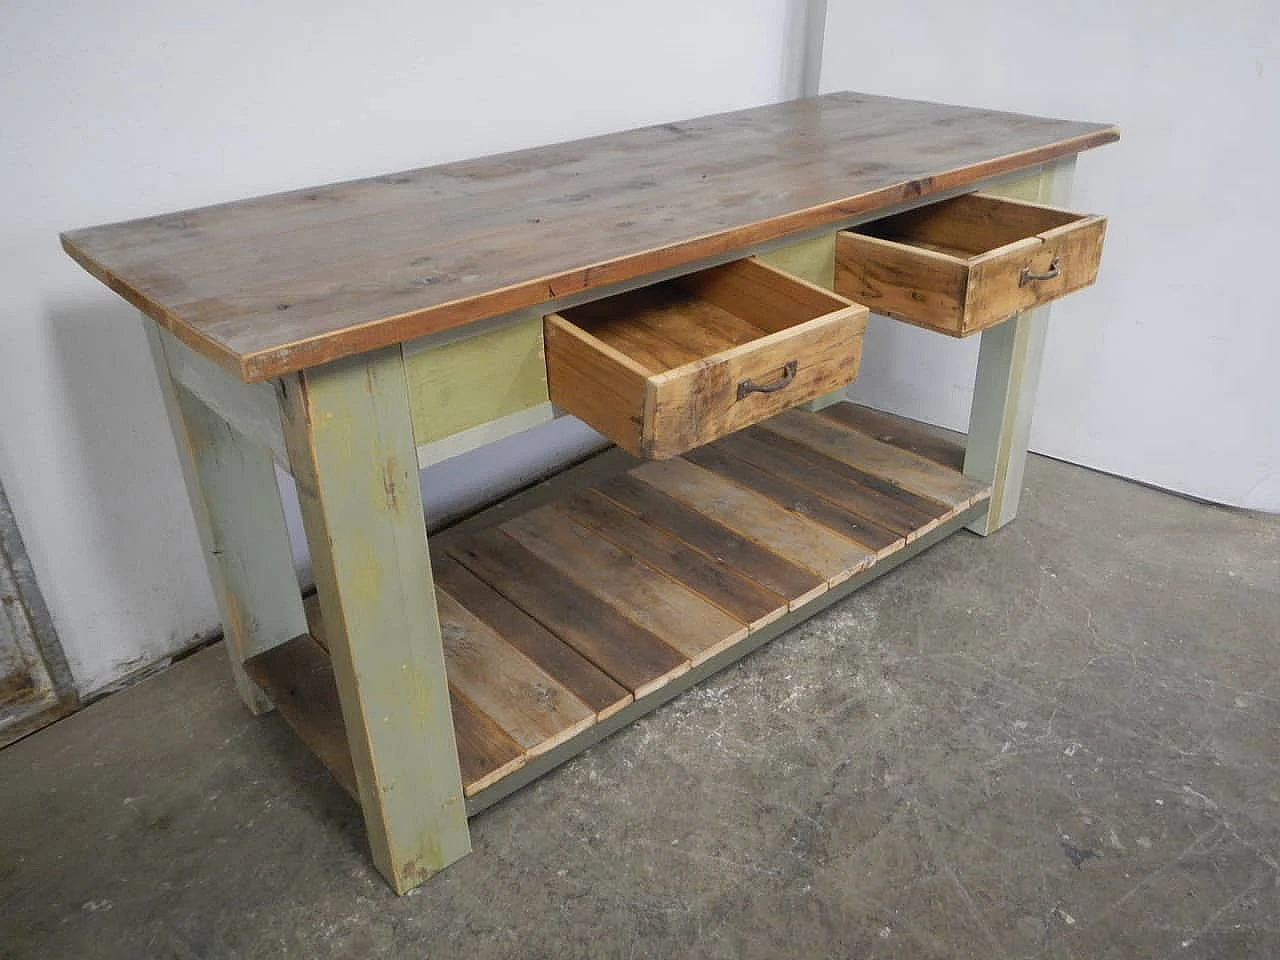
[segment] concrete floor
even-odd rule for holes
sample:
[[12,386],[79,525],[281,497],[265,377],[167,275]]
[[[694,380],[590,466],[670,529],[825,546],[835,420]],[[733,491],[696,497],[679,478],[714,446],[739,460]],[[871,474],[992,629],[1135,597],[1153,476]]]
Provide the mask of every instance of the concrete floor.
[[0,753],[0,957],[486,957],[1227,958],[1280,956],[1280,518],[1216,509],[1052,461],[1032,459],[1020,520],[990,540],[958,535],[472,821],[475,852],[410,896],[397,900],[366,861],[358,811],[276,717],[251,719],[231,691],[221,649],[209,649]]

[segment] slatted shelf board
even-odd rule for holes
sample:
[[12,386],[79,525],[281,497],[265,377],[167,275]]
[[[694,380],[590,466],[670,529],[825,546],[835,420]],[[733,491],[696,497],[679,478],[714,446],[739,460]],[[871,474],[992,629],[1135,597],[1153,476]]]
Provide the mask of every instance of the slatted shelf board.
[[[955,529],[988,497],[990,489],[962,475],[963,449],[914,423],[843,402],[818,413],[794,410],[672,460],[640,463],[608,477],[551,486],[525,508],[503,511],[432,538],[434,578],[464,791],[476,810],[516,772],[546,768],[682,688],[680,680],[719,668],[817,607],[827,591],[864,578],[918,541]],[[249,661],[247,668],[295,730],[350,792],[356,789],[317,603],[307,609],[311,632]]]

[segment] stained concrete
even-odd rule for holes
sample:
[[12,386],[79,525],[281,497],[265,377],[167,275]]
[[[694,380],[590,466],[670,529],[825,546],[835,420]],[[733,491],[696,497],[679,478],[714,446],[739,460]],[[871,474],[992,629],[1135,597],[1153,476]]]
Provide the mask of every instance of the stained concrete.
[[1280,957],[1280,519],[1209,507],[1060,463],[1032,458],[1020,520],[990,539],[958,535],[472,821],[475,852],[409,897],[396,899],[366,861],[358,811],[276,717],[252,720],[237,702],[216,647],[0,753],[0,957],[508,957],[1207,958]]

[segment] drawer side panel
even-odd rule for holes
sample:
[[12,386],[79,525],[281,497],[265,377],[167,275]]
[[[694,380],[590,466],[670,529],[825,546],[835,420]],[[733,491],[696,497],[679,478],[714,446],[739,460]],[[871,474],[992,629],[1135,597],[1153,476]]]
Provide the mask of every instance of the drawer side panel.
[[641,412],[645,409],[646,377],[623,358],[615,358],[605,345],[596,340],[559,315],[551,314],[545,319],[546,365],[550,401],[580,419],[629,452],[638,454],[641,449]]
[[870,308],[874,312],[959,336],[969,274],[968,265],[959,259],[855,233],[843,232],[837,237],[835,283],[837,293]]

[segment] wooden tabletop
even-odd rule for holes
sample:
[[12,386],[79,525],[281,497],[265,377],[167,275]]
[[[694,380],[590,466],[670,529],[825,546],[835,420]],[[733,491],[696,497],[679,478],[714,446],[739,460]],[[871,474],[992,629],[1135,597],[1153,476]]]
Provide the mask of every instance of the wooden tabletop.
[[516,152],[68,232],[62,246],[87,270],[191,346],[247,381],[259,381],[498,314],[699,260],[1068,155],[1119,139],[1116,127],[848,93],[839,93]]

